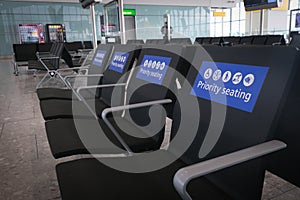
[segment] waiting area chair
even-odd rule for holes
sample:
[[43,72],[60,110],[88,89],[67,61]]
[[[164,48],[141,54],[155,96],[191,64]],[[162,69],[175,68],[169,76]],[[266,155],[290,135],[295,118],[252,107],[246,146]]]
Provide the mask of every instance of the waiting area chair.
[[[87,112],[80,113],[76,116],[83,116],[81,117],[91,116],[90,111],[86,109],[85,102],[82,102],[83,98],[87,99],[86,103],[90,105],[94,104],[100,107],[96,109],[97,113],[110,104],[110,100],[107,98],[104,104],[102,99],[98,97],[104,94],[103,90],[109,91],[112,89],[107,86],[111,87],[115,84],[120,83],[124,84],[126,82],[126,78],[130,74],[128,73],[133,65],[139,53],[139,47],[135,45],[115,45],[110,58],[108,67],[106,67],[107,64],[103,63],[102,75],[92,76],[94,84],[90,80],[87,86],[83,86],[80,94],[74,93],[73,92],[74,98],[69,99],[65,98],[57,98],[45,99],[40,101],[40,105],[43,117],[46,120],[61,118],[73,118],[73,107],[81,108]],[[115,69],[114,65],[124,65],[121,70]],[[121,57],[126,58],[123,63],[119,60]],[[121,76],[123,81],[120,80]],[[100,86],[94,86],[98,84]],[[105,95],[109,95],[109,93]]]
[[[155,113],[157,117],[156,126],[149,127],[149,130],[143,130],[131,123],[131,119],[141,125],[149,123],[149,117],[144,115],[151,105],[165,104],[170,112],[174,98],[172,92],[176,91],[176,86],[175,69],[183,75],[189,66],[184,65],[180,57],[184,49],[180,46],[161,46],[158,48],[143,46],[141,53],[137,62],[137,67],[133,69],[131,77],[128,83],[126,93],[122,92],[122,87],[112,88],[108,91],[115,91],[107,93],[106,88],[102,87],[100,100],[105,102],[100,105],[107,105],[101,107],[97,102],[95,106],[96,117],[89,119],[75,117],[73,118],[50,120],[45,123],[47,135],[51,150],[54,157],[56,158],[78,154],[86,154],[91,152],[104,153],[119,153],[148,151],[157,149],[161,146],[164,136],[165,115],[160,110]],[[120,111],[124,110],[123,98],[127,104],[133,104],[133,107],[129,106],[125,113],[118,113],[112,117],[108,112],[108,116],[103,116],[103,110],[112,106],[120,106]],[[128,135],[121,129],[116,126],[120,123],[128,129],[146,138],[138,138]],[[90,127],[95,128],[87,130],[84,135],[81,135],[80,128],[75,124],[86,124]],[[150,137],[146,137],[152,128],[157,129],[158,133]],[[119,148],[114,148],[105,137],[109,137]],[[155,66],[152,68],[152,63],[159,63],[159,67]],[[152,69],[153,73],[148,73],[149,68]],[[171,50],[177,53],[170,53]],[[123,146],[124,143],[129,145]]]
[[[38,88],[37,90],[37,94],[40,101],[42,100],[51,99],[63,99],[72,100],[73,98],[73,87],[70,82],[70,79],[74,80],[75,78],[80,79],[84,78],[88,78],[87,83],[87,85],[94,85],[98,84],[99,75],[100,77],[106,69],[108,60],[110,59],[112,50],[113,50],[113,46],[111,45],[99,45],[96,50],[95,52],[91,52],[91,54],[88,58],[92,57],[91,62],[92,63],[86,64],[88,63],[84,63],[85,69],[88,70],[88,73],[84,75],[69,75],[65,77],[64,78],[66,83],[67,83],[64,88],[58,88],[48,87]],[[83,69],[81,68],[74,68],[77,69]]]
[[[290,90],[290,82],[299,63],[299,53],[297,49],[292,47],[251,47],[247,46],[226,48],[216,46],[200,47],[187,47],[196,52],[185,82],[180,90],[171,116],[173,120],[171,134],[173,138],[170,143],[168,149],[122,157],[98,158],[85,158],[57,164],[56,170],[62,199],[184,199],[236,199],[257,200],[261,199],[261,195],[266,165],[264,156],[287,147],[283,142],[272,140],[274,133],[274,129],[283,110],[282,104],[286,95]],[[225,71],[227,75],[219,76],[218,70]],[[114,108],[110,108],[105,112],[115,112]],[[138,118],[145,114],[133,115]],[[148,122],[144,124],[146,130]],[[124,105],[123,109],[129,108]],[[229,77],[229,73],[234,75]]]

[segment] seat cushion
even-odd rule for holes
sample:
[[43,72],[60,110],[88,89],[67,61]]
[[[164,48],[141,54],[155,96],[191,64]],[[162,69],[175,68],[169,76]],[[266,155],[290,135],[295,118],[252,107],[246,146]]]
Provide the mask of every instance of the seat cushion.
[[[48,70],[37,60],[29,60],[28,63],[28,69],[44,70]],[[46,60],[44,60],[45,65],[49,68],[47,69],[54,70],[58,69],[58,67],[53,66],[51,62]]]
[[[177,200],[181,199],[179,195],[173,186],[173,178],[177,170],[185,166],[184,162],[177,160],[167,167],[152,172],[142,173],[132,173],[120,171],[109,167],[101,163],[100,161],[109,160],[120,165],[125,161],[132,163],[137,167],[141,166],[145,162],[139,154],[138,156],[112,158],[102,158],[98,160],[94,158],[81,159],[58,164],[56,167],[57,176],[62,197],[65,200],[87,199],[92,200],[104,199],[117,200],[121,199],[142,200],[164,200],[168,199]],[[212,184],[205,178],[201,178],[191,182],[188,187],[188,190],[193,199],[210,199],[223,200],[232,199]],[[161,149],[156,155],[149,158],[148,162],[157,162],[157,159],[175,159],[173,155]]]
[[37,91],[37,93],[39,100],[52,99],[62,99],[71,100],[72,98],[72,91],[71,89],[63,88],[38,88]]
[[[73,92],[71,89],[65,88],[48,88],[44,87],[46,88],[39,88],[37,89],[37,93],[39,100],[52,99],[58,99],[71,100],[77,98],[74,94],[73,96]],[[82,90],[80,93],[83,98],[87,100],[90,99],[94,99],[95,95],[95,91],[93,90]]]
[[[72,118],[75,116],[81,118],[93,118],[93,117],[92,113],[88,110],[86,106],[83,102],[76,100],[53,99],[48,99],[40,101],[40,106],[42,114],[45,120],[49,120],[61,118]],[[87,100],[88,104],[93,108],[94,107],[97,114],[97,115],[101,116],[102,111],[109,106],[97,98],[96,100]]]
[[[87,150],[92,150],[92,153],[97,153],[101,154],[106,153],[119,153],[123,152],[123,147],[110,130],[102,119],[97,120],[93,119],[87,119],[79,118],[77,119],[58,119],[45,122],[47,136],[51,151],[55,158],[79,154],[84,154],[91,153]],[[125,119],[121,118],[117,120],[121,125],[135,134],[135,136],[128,135],[117,126],[114,119],[110,118],[109,120],[129,147],[135,152],[140,152],[159,149],[163,140],[164,128],[158,134],[153,137],[150,137],[140,129],[133,125]],[[141,137],[134,137],[138,135]],[[115,148],[116,145],[118,149]]]

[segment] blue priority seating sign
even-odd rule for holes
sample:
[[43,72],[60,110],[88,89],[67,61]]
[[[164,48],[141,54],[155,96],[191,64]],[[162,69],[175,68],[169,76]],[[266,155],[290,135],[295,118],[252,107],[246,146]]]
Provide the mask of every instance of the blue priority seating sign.
[[130,53],[124,52],[115,52],[113,56],[113,59],[110,64],[109,69],[117,72],[122,73],[126,64],[129,54]]
[[160,85],[161,85],[164,78],[167,70],[171,61],[171,58],[169,57],[153,56],[149,55],[145,55],[143,58],[143,59],[136,77],[143,80]]
[[248,112],[252,112],[256,103],[258,97],[269,69],[268,67],[262,66],[253,66],[240,64],[236,64],[216,62],[212,62],[204,61],[201,66],[200,70],[196,78],[191,91],[192,95],[196,96],[232,107]]
[[92,63],[92,64],[97,66],[100,67],[102,66],[103,60],[106,54],[106,51],[102,50],[98,50],[96,53],[96,54]]

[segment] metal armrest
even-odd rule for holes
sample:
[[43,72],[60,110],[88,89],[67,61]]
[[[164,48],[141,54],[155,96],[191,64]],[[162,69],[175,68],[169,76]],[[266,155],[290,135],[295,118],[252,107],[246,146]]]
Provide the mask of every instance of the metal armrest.
[[39,57],[43,57],[44,55],[44,57],[48,56],[52,56],[54,55],[49,52],[36,52],[36,55],[39,59]]
[[110,113],[125,110],[133,109],[138,108],[145,107],[153,105],[162,104],[167,104],[172,102],[172,100],[170,99],[164,99],[162,100],[158,100],[145,102],[133,104],[118,106],[104,109],[102,113],[102,118],[106,118],[107,114]]
[[103,74],[87,74],[81,75],[77,74],[75,75],[69,75],[64,77],[64,81],[66,82],[68,87],[72,88],[71,84],[68,79],[77,78],[93,77],[103,77]]
[[119,83],[121,84],[105,84],[101,85],[87,86],[78,87],[76,91],[75,90],[72,86],[71,89],[74,94],[75,94],[78,99],[79,100],[83,102],[87,108],[92,114],[95,119],[98,119],[98,117],[96,113],[94,111],[89,105],[82,95],[80,94],[80,90],[87,89],[99,88],[112,87],[124,86],[127,84],[123,83]]
[[42,57],[38,58],[41,63],[48,72],[51,70],[47,67],[47,65],[42,61],[45,60],[58,59],[61,57],[55,56],[51,56],[49,57]]
[[103,74],[89,74],[85,75],[71,75],[65,76],[66,81],[68,79],[80,77],[80,78],[85,77],[103,77]]
[[58,72],[63,71],[79,70],[83,69],[81,70],[85,69],[83,70],[90,68],[88,67],[82,66],[84,67],[75,67],[67,68],[59,69],[55,70]]
[[190,200],[192,199],[188,193],[186,189],[187,185],[191,180],[208,174],[214,172],[236,165],[271,153],[282,149],[286,148],[286,144],[280,141],[276,140],[271,141],[267,142],[247,148],[215,158],[182,168],[177,171],[173,179],[173,183],[175,188],[180,195],[184,200]]
[[160,100],[145,102],[127,105],[113,107],[104,109],[102,112],[101,116],[103,120],[113,133],[115,136],[130,155],[132,155],[133,152],[132,151],[116,130],[112,125],[107,118],[107,114],[112,112],[121,111],[125,109],[127,110],[132,109],[150,106],[152,105],[163,104],[167,104],[172,102],[172,100],[170,99],[162,99],[164,100]]
[[119,83],[117,84],[106,84],[100,85],[86,86],[82,86],[77,88],[76,93],[79,94],[80,94],[80,91],[84,89],[91,89],[100,88],[113,87],[124,86],[127,84],[125,83]]
[[93,51],[93,49],[78,49],[78,52],[88,52]]
[[39,60],[45,60],[54,59],[58,59],[61,57],[55,56],[48,56],[50,57],[46,56],[48,57],[40,57]]

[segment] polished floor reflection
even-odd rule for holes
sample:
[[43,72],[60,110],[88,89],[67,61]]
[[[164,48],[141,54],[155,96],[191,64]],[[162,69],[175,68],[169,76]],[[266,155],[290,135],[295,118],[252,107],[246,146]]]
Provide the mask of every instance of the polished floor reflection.
[[[54,160],[49,149],[44,127],[44,122],[39,107],[39,103],[35,91],[35,87],[41,78],[42,74],[35,77],[31,74],[27,74],[22,68],[19,76],[14,76],[12,64],[10,60],[2,60],[0,63],[0,199],[7,200],[11,199],[16,200],[20,199],[25,200],[38,199],[36,200],[53,199],[60,199],[60,194],[55,173],[55,165],[60,162],[67,160],[66,159]],[[262,199],[267,200],[300,200],[300,189],[281,179],[270,173],[266,173],[264,191]]]

